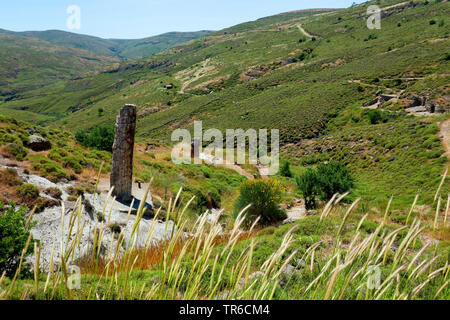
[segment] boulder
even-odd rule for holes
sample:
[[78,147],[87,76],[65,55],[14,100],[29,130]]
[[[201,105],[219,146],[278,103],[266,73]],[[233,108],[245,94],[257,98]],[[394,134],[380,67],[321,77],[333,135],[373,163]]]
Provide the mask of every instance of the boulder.
[[38,151],[37,152],[41,151],[45,151],[51,149],[51,144],[49,140],[40,136],[36,135],[33,135],[29,136],[29,142],[26,146],[30,148],[34,151]]

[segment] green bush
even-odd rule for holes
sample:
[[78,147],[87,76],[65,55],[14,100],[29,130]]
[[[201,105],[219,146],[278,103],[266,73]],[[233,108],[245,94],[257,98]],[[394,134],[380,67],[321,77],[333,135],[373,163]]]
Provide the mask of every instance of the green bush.
[[280,175],[286,177],[292,177],[292,173],[290,167],[290,163],[291,162],[287,161],[286,162],[285,161],[280,169]]
[[321,194],[322,199],[327,200],[331,199],[334,194],[338,193],[342,194],[350,190],[354,185],[354,179],[349,171],[342,163],[338,162],[330,162],[332,163],[319,165],[317,169],[319,183]]
[[74,156],[69,156],[62,159],[63,166],[67,168],[71,168],[75,171],[74,172],[78,174],[82,172],[82,170],[86,164],[83,158],[78,157]]
[[61,199],[62,193],[62,191],[60,189],[53,187],[49,188],[48,187],[45,191],[46,194],[56,199]]
[[316,198],[320,191],[318,175],[316,169],[308,168],[303,174],[296,178],[296,181],[301,193],[302,193],[305,203],[306,210],[310,210],[316,208]]
[[[6,276],[11,276],[16,272],[22,252],[25,248],[27,240],[30,234],[31,225],[26,226],[26,208],[21,208],[17,210],[14,206],[7,209],[3,215],[0,215],[0,274],[6,273]],[[29,245],[25,255],[25,257],[32,253],[33,249],[33,240]]]
[[56,182],[62,179],[69,179],[69,176],[67,172],[63,170],[61,166],[56,162],[49,159],[41,155],[30,155],[29,157],[33,165],[33,169],[38,171],[50,180]]
[[55,161],[61,162],[64,157],[68,156],[68,154],[65,150],[58,148],[53,148],[48,154],[48,158]]
[[31,184],[22,184],[18,189],[18,194],[23,198],[27,200],[35,200],[39,197],[40,191],[37,187]]
[[244,208],[250,204],[252,206],[246,211],[247,221],[247,226],[254,222],[257,217],[260,217],[259,224],[264,225],[269,225],[284,220],[287,216],[284,210],[280,209],[280,205],[285,191],[280,182],[274,179],[264,180],[258,179],[260,180],[249,180],[244,182],[239,189],[239,195],[234,205],[236,215]]
[[319,165],[317,169],[308,168],[303,174],[296,178],[297,185],[304,198],[307,211],[316,207],[316,197],[319,196],[324,200],[330,200],[335,193],[344,193],[350,190],[354,185],[354,180],[349,171],[344,165],[338,162],[333,162],[327,165],[323,164]]
[[380,122],[387,122],[388,119],[387,118],[380,110],[374,109],[372,110],[371,110],[367,113],[369,120],[371,124],[376,124]]
[[98,150],[112,151],[113,142],[114,142],[115,129],[114,125],[101,125],[88,131],[78,131],[75,136],[76,140],[81,144],[87,147],[100,149]]
[[26,157],[28,152],[27,151],[23,146],[15,143],[10,143],[4,147],[4,150],[15,157],[17,160],[22,161]]

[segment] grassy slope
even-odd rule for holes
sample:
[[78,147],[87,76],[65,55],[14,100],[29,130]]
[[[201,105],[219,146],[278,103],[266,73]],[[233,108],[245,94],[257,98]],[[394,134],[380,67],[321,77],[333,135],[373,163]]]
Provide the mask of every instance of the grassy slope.
[[[103,169],[103,178],[109,180],[111,152],[85,148],[77,143],[72,132],[41,127],[0,115],[0,155],[9,158],[11,163],[14,163],[54,182],[64,179],[73,180],[73,185],[78,185],[81,180],[93,190],[101,163],[105,162]],[[223,200],[232,197],[235,189],[246,179],[234,171],[223,167],[188,165],[177,166],[172,163],[170,148],[157,144],[144,153],[142,145],[137,145],[134,162],[134,171],[137,179],[148,183],[153,176],[152,193],[155,200],[174,198],[182,186],[181,201],[185,203],[196,195],[189,212],[195,214],[205,211],[209,206],[220,207]],[[50,141],[52,145],[50,151],[34,152],[27,147],[29,132],[36,132]],[[15,198],[11,198],[11,194],[1,193],[0,198],[0,203],[7,203],[14,201],[19,205],[24,204]],[[1,181],[6,186],[8,181]]]
[[45,41],[22,36],[7,34],[0,34],[0,73],[1,77],[0,84],[2,100],[20,99],[26,91],[37,90],[47,85],[75,78],[87,73],[97,71],[117,61],[115,58],[97,55],[87,51],[57,46]]
[[160,35],[139,39],[104,39],[97,37],[72,33],[58,30],[39,31],[19,32],[15,33],[0,29],[0,33],[5,33],[18,35],[40,39],[46,41],[55,45],[90,51],[97,54],[119,58],[126,60],[138,59],[146,57],[165,50],[174,46],[209,34],[212,31],[184,32],[171,32]]
[[[355,108],[374,97],[377,90],[390,86],[393,91],[401,90],[390,84],[376,85],[363,85],[363,91],[354,80],[370,83],[375,78],[392,78],[412,76],[426,77],[424,80],[411,82],[405,87],[406,93],[422,93],[429,90],[435,95],[444,95],[448,76],[449,62],[443,59],[448,50],[448,3],[417,3],[413,6],[405,5],[389,10],[383,19],[381,30],[368,30],[363,19],[367,5],[314,16],[307,12],[291,13],[267,18],[233,27],[170,50],[150,59],[125,64],[109,72],[46,88],[46,93],[13,102],[18,105],[26,105],[40,114],[58,114],[62,119],[54,125],[79,129],[92,127],[100,123],[113,122],[119,108],[125,103],[136,103],[139,110],[138,136],[142,139],[155,138],[167,141],[172,129],[191,125],[194,119],[204,120],[204,127],[229,128],[280,128],[284,144],[292,143],[296,146],[288,153],[295,157],[303,154],[300,143],[304,139],[315,138],[330,129],[340,133],[333,141],[343,145],[349,136],[361,136],[367,143],[373,140],[367,133],[376,128],[392,145],[396,157],[384,156],[377,162],[346,150],[337,156],[330,152],[327,158],[345,160],[354,170],[360,183],[356,194],[387,200],[390,194],[406,197],[398,201],[402,204],[409,203],[415,192],[421,188],[426,194],[428,188],[436,185],[445,162],[437,157],[442,151],[439,143],[434,142],[427,149],[421,145],[434,133],[433,124],[420,125],[420,120],[399,115],[385,124],[370,127],[365,120],[348,128],[345,121],[339,123],[348,108]],[[266,73],[247,82],[245,74],[253,66],[262,66]],[[177,92],[184,82],[200,69],[200,78],[189,85],[183,95]],[[307,40],[297,27],[300,22],[308,32],[317,36],[316,41]],[[307,49],[314,49],[303,62],[291,62]],[[426,138],[414,134],[415,127],[427,131]],[[163,89],[165,83],[174,83],[176,88],[172,90]],[[423,177],[431,177],[430,186],[423,187]],[[412,139],[413,148],[406,150],[404,142]],[[401,1],[382,1],[381,5],[385,7]],[[443,26],[428,23],[432,19],[445,22]],[[408,192],[401,191],[400,185],[408,185]],[[97,111],[100,107],[106,111],[100,117]],[[386,169],[396,172],[389,178]],[[80,105],[84,109],[72,113]],[[336,117],[335,125],[328,121]]]
[[[33,96],[43,108],[47,108],[48,100],[39,98],[44,94],[50,94],[65,86],[65,81],[88,76],[109,67],[123,59],[137,59],[152,55],[181,43],[209,34],[209,31],[189,32],[174,32],[138,40],[107,40],[99,38],[60,31],[26,32],[12,32],[0,29],[0,103],[4,101],[13,101],[6,108],[2,108],[2,113],[11,116],[17,116],[21,119],[39,123],[52,121],[61,116],[60,112],[48,112],[44,114],[37,110],[27,111],[30,106],[19,101]],[[98,90],[89,94],[94,95],[99,92]],[[84,97],[85,93],[80,93]]]

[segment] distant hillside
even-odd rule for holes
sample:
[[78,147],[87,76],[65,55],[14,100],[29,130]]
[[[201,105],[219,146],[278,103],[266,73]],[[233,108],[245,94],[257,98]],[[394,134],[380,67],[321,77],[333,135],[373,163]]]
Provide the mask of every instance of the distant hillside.
[[[193,120],[203,120],[203,129],[254,128],[280,129],[283,154],[300,164],[306,166],[334,160],[345,162],[354,171],[358,184],[355,193],[372,201],[394,194],[400,203],[410,203],[417,190],[431,188],[441,176],[446,161],[438,136],[438,122],[446,119],[447,115],[433,116],[426,122],[407,113],[406,109],[424,97],[448,110],[450,93],[448,85],[450,76],[449,28],[450,7],[447,2],[386,0],[377,2],[383,9],[382,30],[369,30],[366,23],[367,6],[376,2],[370,2],[347,9],[291,12],[261,19],[231,27],[175,47],[145,59],[117,64],[103,72],[29,92],[26,96],[0,104],[0,112],[21,119],[75,131],[91,128],[104,123],[113,123],[119,109],[127,102],[138,106],[137,139],[145,141],[149,139],[170,142],[171,132],[178,127],[192,129]],[[371,106],[380,93],[396,97],[376,110],[361,107],[365,104]],[[173,84],[173,89],[167,89],[166,84]],[[428,177],[429,185],[423,180]],[[399,188],[399,184],[409,188]]]
[[125,40],[115,39],[109,40],[115,43],[119,57],[130,60],[143,58],[166,50],[175,46],[210,34],[213,31],[199,31],[197,32],[171,32],[147,38],[134,40]]
[[[368,4],[342,10],[304,11],[281,14],[238,25],[176,47],[142,61],[126,62],[108,72],[65,83],[63,87],[51,88],[37,96],[6,103],[1,108],[11,106],[27,106],[31,111],[63,118],[57,125],[92,127],[100,123],[113,121],[118,110],[124,103],[134,103],[138,106],[142,123],[138,129],[140,135],[167,138],[168,129],[183,126],[195,119],[204,119],[205,125],[219,128],[238,127],[264,127],[281,128],[283,141],[295,142],[304,137],[316,136],[323,129],[326,121],[344,107],[361,100],[374,98],[377,85],[361,90],[356,80],[369,82],[376,78],[416,77],[423,78],[439,72],[445,75],[449,62],[443,58],[448,52],[448,24],[449,8],[447,2],[420,2],[406,3],[398,1],[380,1],[381,7],[386,7],[382,30],[368,30],[365,18]],[[168,82],[176,85],[172,91],[163,89]],[[93,117],[99,108],[105,109],[101,117]],[[408,87],[411,92],[414,88],[413,81]],[[423,86],[419,80],[415,87]],[[438,23],[429,24],[432,19]]]
[[144,58],[153,54],[160,52],[177,45],[209,34],[212,31],[184,32],[171,32],[155,36],[142,39],[131,40],[113,39],[104,39],[97,37],[79,34],[56,30],[42,31],[13,32],[0,29],[0,33],[12,34],[40,39],[59,46],[63,46],[78,49],[87,50],[97,54],[119,58],[123,60],[130,60]]
[[35,90],[47,85],[56,83],[65,80],[73,79],[85,74],[103,69],[106,66],[120,61],[116,58],[97,54],[86,50],[69,48],[55,45],[39,39],[6,32],[7,33],[0,33],[0,100],[7,101],[26,97],[25,93],[31,90]]

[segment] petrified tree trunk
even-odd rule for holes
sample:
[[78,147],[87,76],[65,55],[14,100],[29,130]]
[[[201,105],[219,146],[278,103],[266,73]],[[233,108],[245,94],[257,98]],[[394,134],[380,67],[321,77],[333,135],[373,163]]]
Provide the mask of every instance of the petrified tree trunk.
[[110,180],[110,185],[114,187],[113,195],[118,199],[122,199],[123,200],[131,196],[132,190],[132,179],[133,157],[136,122],[136,107],[133,105],[125,105],[120,111],[120,115],[116,117],[115,132],[115,137],[113,146],[112,169]]

